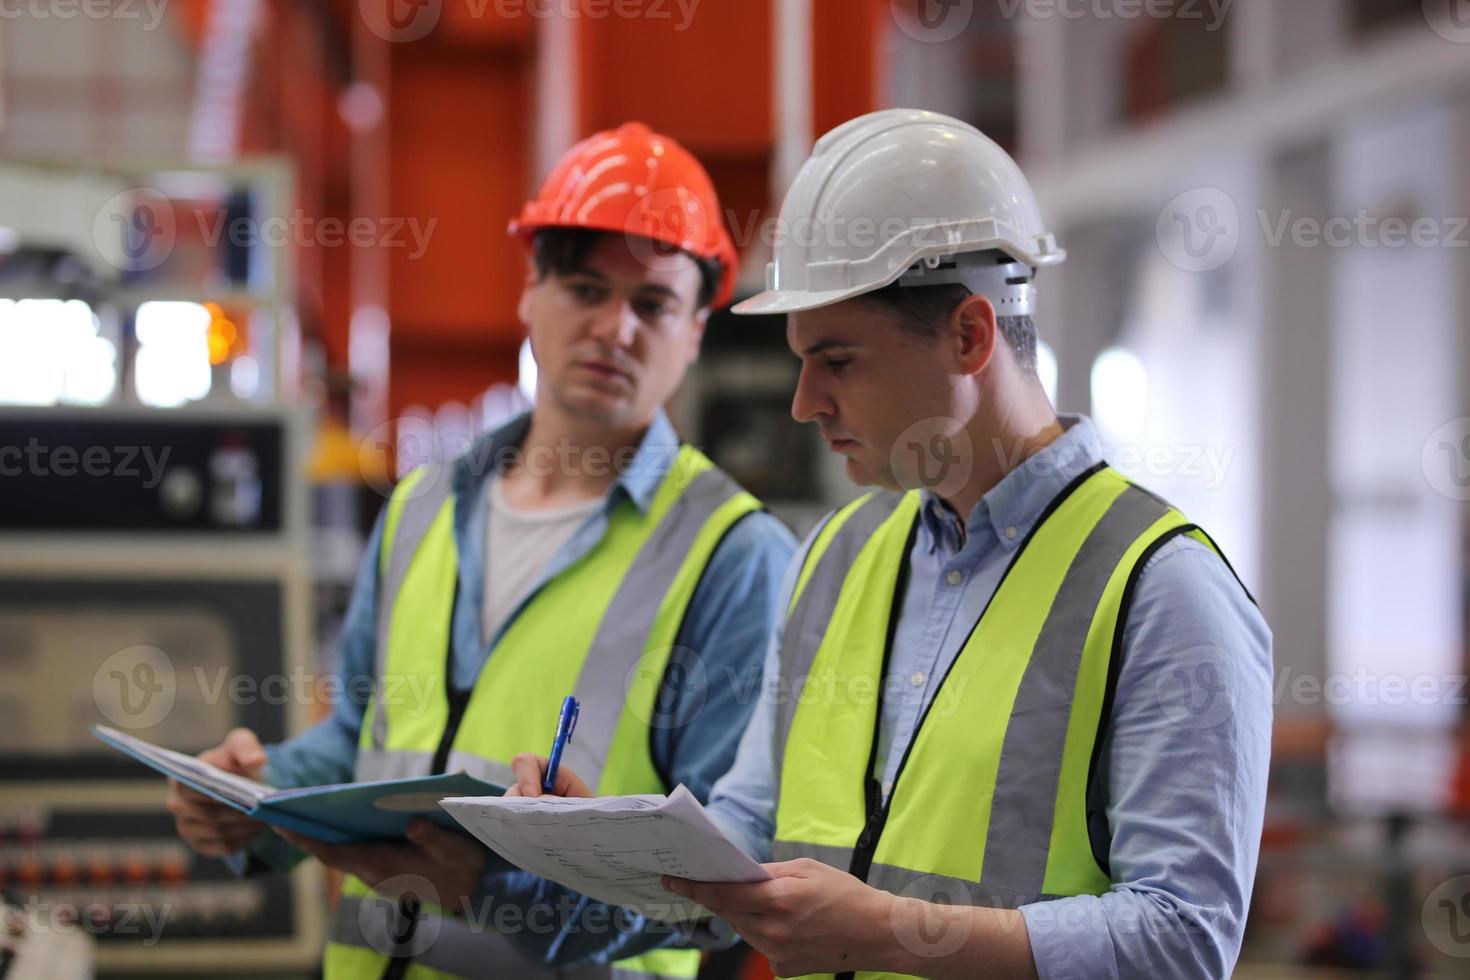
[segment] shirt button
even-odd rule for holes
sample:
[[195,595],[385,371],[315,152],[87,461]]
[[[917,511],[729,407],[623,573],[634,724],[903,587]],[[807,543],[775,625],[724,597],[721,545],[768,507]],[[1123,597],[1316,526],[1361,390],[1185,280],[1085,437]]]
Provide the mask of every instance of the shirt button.
[[911,684],[915,687],[921,687],[925,681],[925,673],[915,671],[910,678]]
[[960,571],[956,570],[950,570],[946,576],[947,583],[951,586],[958,586],[962,580],[963,577]]
[[1018,534],[1017,528],[1013,526],[1010,526],[1005,529],[1005,535],[1008,540],[1014,540]]

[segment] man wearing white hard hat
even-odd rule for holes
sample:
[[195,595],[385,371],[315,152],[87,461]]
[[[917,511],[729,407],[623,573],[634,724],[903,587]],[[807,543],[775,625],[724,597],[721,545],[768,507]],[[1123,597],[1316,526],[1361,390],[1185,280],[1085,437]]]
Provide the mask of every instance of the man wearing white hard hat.
[[825,518],[793,561],[765,670],[765,694],[708,808],[729,834],[767,865],[774,879],[756,885],[665,881],[726,919],[783,974],[883,973],[946,977],[1226,977],[1239,953],[1263,820],[1271,716],[1271,632],[1212,541],[1178,511],[1108,467],[1089,419],[1055,414],[1036,374],[1033,308],[1037,272],[1064,260],[1015,161],[972,126],[934,113],[892,109],[850,121],[821,139],[787,196],[767,291],[736,308],[737,313],[788,313],[787,341],[803,362],[792,414],[817,425],[855,483],[880,488]]

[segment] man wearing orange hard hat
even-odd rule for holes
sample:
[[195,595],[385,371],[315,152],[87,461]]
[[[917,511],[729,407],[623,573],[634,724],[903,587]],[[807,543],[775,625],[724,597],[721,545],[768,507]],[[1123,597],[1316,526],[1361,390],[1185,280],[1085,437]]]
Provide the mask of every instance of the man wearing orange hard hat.
[[[535,407],[452,460],[417,468],[398,485],[378,521],[345,624],[338,689],[368,696],[341,698],[330,717],[296,739],[267,748],[242,728],[202,758],[280,787],[366,781],[461,770],[508,787],[516,754],[543,750],[565,694],[579,698],[582,716],[564,759],[603,793],[664,793],[681,782],[702,799],[730,764],[754,701],[737,695],[755,688],[793,538],[754,498],[677,435],[662,409],[696,358],[709,312],[732,296],[738,263],[711,180],[697,160],[675,141],[634,122],[593,136],[569,150],[510,229],[528,246],[528,272],[519,307],[539,367]],[[420,819],[401,844],[331,845],[291,835],[293,847],[239,815],[175,786],[171,802],[181,834],[200,852],[282,870],[308,852],[347,876],[327,937],[326,977],[557,977],[571,963],[577,976],[694,977],[700,959],[696,936],[651,924],[511,867],[477,842]]]

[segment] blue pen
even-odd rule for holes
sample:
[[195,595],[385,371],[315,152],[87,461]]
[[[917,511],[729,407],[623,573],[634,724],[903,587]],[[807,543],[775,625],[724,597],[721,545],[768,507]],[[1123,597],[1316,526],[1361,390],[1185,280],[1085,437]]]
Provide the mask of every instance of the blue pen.
[[547,769],[543,780],[542,791],[548,794],[553,793],[563,750],[571,738],[579,716],[580,708],[578,700],[572,696],[568,696],[564,699],[561,709]]

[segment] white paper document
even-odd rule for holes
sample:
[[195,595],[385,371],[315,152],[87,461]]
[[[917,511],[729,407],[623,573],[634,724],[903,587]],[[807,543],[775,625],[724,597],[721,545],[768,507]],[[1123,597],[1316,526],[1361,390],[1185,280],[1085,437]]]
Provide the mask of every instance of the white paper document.
[[252,809],[275,792],[271,787],[241,775],[226,771],[194,757],[152,744],[112,728],[98,725],[94,727],[98,736],[115,747],[151,764],[177,779],[202,785],[203,788],[231,801],[247,811]]
[[752,882],[767,880],[771,876],[721,832],[695,797],[682,784],[671,794],[591,798],[460,797],[441,800],[441,805],[472,834],[516,866],[612,905],[629,907],[653,919],[671,922],[689,921],[709,914],[701,906],[661,888],[659,878],[665,874],[697,881]]

